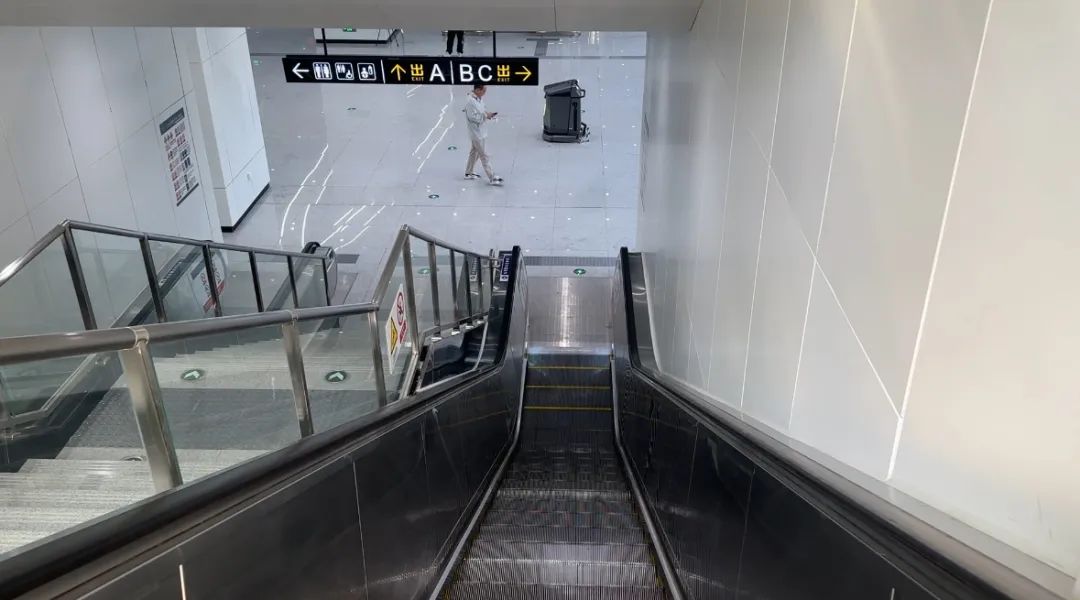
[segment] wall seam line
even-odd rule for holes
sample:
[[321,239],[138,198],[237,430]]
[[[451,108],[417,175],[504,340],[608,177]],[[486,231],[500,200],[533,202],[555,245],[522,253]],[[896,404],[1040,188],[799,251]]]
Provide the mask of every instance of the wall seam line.
[[[735,134],[737,125],[739,90],[741,80],[743,52],[746,34],[745,33],[750,3],[746,1],[744,11],[744,19],[740,35],[739,62],[736,78],[733,102],[731,129],[731,139],[729,146],[728,161],[724,195],[724,203],[721,213],[721,227],[713,299],[718,298],[720,285],[720,274],[723,258],[725,233],[727,224],[726,215],[730,200],[730,188],[732,168],[734,157]],[[711,378],[714,371],[712,364],[716,354],[711,349],[709,366],[705,381],[705,389],[711,390]],[[710,331],[711,343],[715,343],[716,317],[716,311],[719,303],[714,301],[712,321],[712,331]]]
[[[787,13],[785,19],[785,32],[782,46],[773,123],[770,138],[770,146],[768,156],[764,156],[766,165],[766,178],[755,264],[755,272],[749,319],[747,331],[744,362],[739,403],[740,410],[744,410],[746,384],[750,354],[750,344],[752,332],[754,310],[756,302],[756,294],[760,270],[760,261],[765,221],[767,210],[769,188],[774,177],[771,162],[775,136],[780,96],[782,92],[782,83],[787,41],[790,25],[791,0],[788,0]],[[753,132],[749,131],[752,139]]]
[[[103,63],[97,42],[95,28],[90,26],[91,39],[94,46],[94,52],[98,62],[99,72],[105,92],[105,100],[108,105],[113,131],[117,141],[116,149],[124,179],[124,188],[133,219],[136,225],[141,230],[145,230],[139,224],[138,218],[135,208],[135,202],[130,189],[130,179],[121,148],[125,142],[133,138],[142,127],[137,128],[126,140],[121,140],[117,128],[114,110],[110,96],[106,77],[103,68]],[[152,114],[150,123],[155,120]],[[140,60],[140,69],[143,67]],[[85,189],[84,191],[84,202],[85,200]],[[134,38],[134,28],[132,34]]]
[[829,289],[839,310],[858,345],[862,353],[881,388],[892,411],[899,418],[901,413],[892,398],[884,382],[877,369],[874,365],[869,354],[842,305],[838,296],[826,273],[821,268],[820,263],[815,259],[814,264],[816,269],[820,270],[822,279]]
[[67,181],[57,190],[45,198],[35,209],[45,204],[65,188],[74,182],[78,182],[84,212],[89,216],[88,208],[85,199],[85,191],[82,186],[81,176],[79,172],[78,162],[75,156],[66,117],[64,113],[64,109],[57,90],[52,61],[49,56],[48,46],[44,39],[44,27],[39,27],[37,31],[48,70],[49,78],[60,117],[60,122],[63,127],[75,176],[73,179]]
[[958,140],[950,182],[946,196],[941,219],[941,224],[932,262],[918,328],[903,396],[886,478],[886,482],[893,478],[906,414],[929,309],[932,292],[948,221],[948,216],[954,192],[973,101],[975,96],[977,81],[989,28],[994,0],[989,0],[965,111]]
[[825,185],[823,202],[816,239],[810,249],[813,262],[811,270],[810,285],[801,336],[791,403],[789,407],[789,414],[787,428],[789,432],[793,421],[794,411],[805,345],[805,340],[815,277],[818,266],[818,252],[830,187],[836,149],[836,144],[845,93],[858,9],[859,0],[855,0],[853,7],[849,36],[836,115],[828,171]]

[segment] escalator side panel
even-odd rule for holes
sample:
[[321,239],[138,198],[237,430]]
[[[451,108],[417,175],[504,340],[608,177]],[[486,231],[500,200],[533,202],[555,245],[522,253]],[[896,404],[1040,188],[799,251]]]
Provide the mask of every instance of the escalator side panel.
[[686,596],[694,599],[774,598],[792,600],[891,598],[906,600],[928,600],[934,598],[998,598],[984,593],[974,593],[930,564],[922,563],[905,548],[882,544],[880,538],[871,537],[834,505],[812,503],[808,498],[812,492],[780,478],[783,469],[734,436],[676,402],[665,389],[640,375],[632,366],[629,352],[630,328],[637,325],[626,313],[628,293],[623,293],[617,283],[613,306],[614,367],[618,399],[620,436],[635,475],[654,513]]
[[364,537],[368,597],[373,600],[411,597],[424,584],[425,570],[432,566],[438,541],[430,527],[430,519],[420,520],[417,516],[426,514],[430,496],[424,435],[424,423],[430,415],[425,414],[422,418],[397,429],[354,453],[351,459],[355,461],[357,510]]

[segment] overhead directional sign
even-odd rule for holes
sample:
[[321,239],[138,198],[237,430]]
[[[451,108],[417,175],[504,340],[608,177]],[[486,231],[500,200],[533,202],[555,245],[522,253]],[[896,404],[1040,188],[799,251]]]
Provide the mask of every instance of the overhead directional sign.
[[537,86],[539,78],[539,59],[530,57],[512,58],[459,58],[293,55],[282,58],[286,80],[293,83],[315,83],[469,85],[476,84]]

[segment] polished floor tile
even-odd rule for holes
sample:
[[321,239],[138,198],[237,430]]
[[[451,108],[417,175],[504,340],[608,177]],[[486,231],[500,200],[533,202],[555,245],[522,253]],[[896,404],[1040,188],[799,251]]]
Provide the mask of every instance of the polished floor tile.
[[[636,238],[645,35],[641,33],[591,33],[562,37],[551,34],[498,34],[499,55],[541,57],[541,85],[575,77],[587,91],[583,119],[593,130],[590,142],[582,144],[551,144],[542,140],[544,103],[542,87],[502,87],[490,89],[486,104],[501,115],[491,126],[488,146],[496,172],[507,180],[501,188],[462,178],[469,145],[462,110],[467,88],[432,86],[358,86],[285,84],[280,60],[284,54],[319,52],[310,29],[257,29],[248,32],[271,173],[271,188],[226,241],[295,250],[312,240],[336,247],[339,253],[358,254],[357,262],[341,267],[351,273],[375,274],[396,231],[405,224],[473,250],[506,249],[516,244],[531,255],[615,256],[620,246],[634,247]],[[442,55],[445,41],[441,32],[409,32],[397,36],[389,46],[329,46],[330,54]],[[466,56],[491,55],[492,37],[468,34]]]

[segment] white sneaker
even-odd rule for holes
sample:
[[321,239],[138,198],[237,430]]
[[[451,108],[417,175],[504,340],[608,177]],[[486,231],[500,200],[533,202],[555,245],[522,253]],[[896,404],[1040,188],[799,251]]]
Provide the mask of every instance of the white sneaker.
[[470,173],[466,173],[464,177],[467,180],[479,180],[480,176],[476,174]]
[[495,176],[490,179],[490,185],[496,186],[500,186],[503,185],[504,181],[500,176]]

